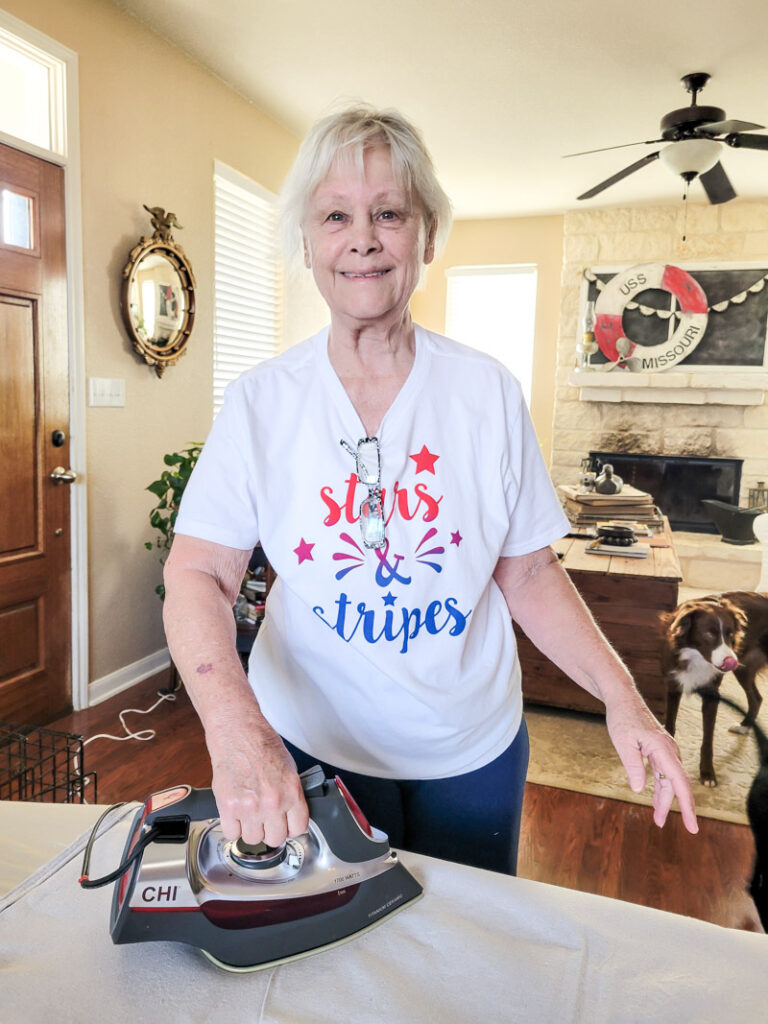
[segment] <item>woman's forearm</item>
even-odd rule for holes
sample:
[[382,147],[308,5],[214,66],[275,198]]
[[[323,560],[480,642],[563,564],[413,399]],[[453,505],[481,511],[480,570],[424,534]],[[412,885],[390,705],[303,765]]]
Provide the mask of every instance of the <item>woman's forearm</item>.
[[308,813],[296,767],[279,736],[263,716],[236,652],[236,628],[232,608],[248,563],[250,553],[177,535],[165,569],[166,593],[164,616],[169,647],[202,723],[212,765],[212,785],[224,835],[232,841],[242,836],[245,842],[279,846],[288,835],[300,835],[307,829]]
[[225,740],[232,727],[247,722],[252,729],[265,724],[236,650],[236,627],[232,606],[248,561],[248,552],[229,551],[223,559],[224,564],[199,560],[195,543],[186,538],[177,538],[165,569],[166,595],[164,605],[164,623],[171,655],[204,727],[209,747]]
[[600,629],[588,608],[553,552],[546,549],[535,553],[527,566],[516,559],[501,559],[494,576],[504,594],[511,616],[539,650],[567,675],[591,694],[608,705],[616,700],[637,699],[638,695],[629,671]]

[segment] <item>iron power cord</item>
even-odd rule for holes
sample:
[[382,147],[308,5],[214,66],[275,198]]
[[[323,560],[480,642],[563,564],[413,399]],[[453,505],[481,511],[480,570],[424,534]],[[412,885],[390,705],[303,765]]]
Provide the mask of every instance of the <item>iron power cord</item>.
[[90,835],[85,849],[81,876],[78,880],[81,887],[85,889],[98,888],[117,880],[134,864],[142,854],[147,845],[159,834],[160,830],[155,826],[151,826],[142,836],[129,856],[112,872],[97,879],[90,879],[89,874],[91,855],[100,825],[113,810],[124,805],[124,801],[115,804],[107,808],[97,821]]

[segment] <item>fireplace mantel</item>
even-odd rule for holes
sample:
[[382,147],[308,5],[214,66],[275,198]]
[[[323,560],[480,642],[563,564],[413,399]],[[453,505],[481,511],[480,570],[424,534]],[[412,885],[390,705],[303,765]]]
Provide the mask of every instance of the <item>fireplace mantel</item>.
[[568,379],[569,385],[578,388],[580,401],[621,403],[630,402],[649,404],[675,404],[757,406],[764,404],[768,386],[768,369],[750,370],[734,370],[725,368],[684,371],[677,369],[661,373],[638,373],[614,370],[608,372],[571,369]]

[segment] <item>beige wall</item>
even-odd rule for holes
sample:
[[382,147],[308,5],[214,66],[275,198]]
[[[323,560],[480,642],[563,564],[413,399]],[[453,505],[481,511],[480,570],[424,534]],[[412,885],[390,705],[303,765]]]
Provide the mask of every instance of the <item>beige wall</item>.
[[[261,112],[105,0],[0,0],[5,10],[78,53],[82,176],[86,376],[122,378],[126,381],[126,407],[87,409],[87,464],[84,471],[88,489],[90,636],[90,679],[97,680],[164,647],[160,603],[153,590],[160,577],[159,565],[142,544],[153,535],[146,518],[154,500],[143,488],[160,474],[163,454],[206,437],[211,422],[213,221],[213,159],[220,160],[276,191],[295,153],[297,140]],[[198,287],[197,317],[187,354],[160,379],[134,355],[119,317],[120,274],[132,246],[152,229],[141,203],[173,210],[184,228],[175,235],[193,265]]]
[[453,266],[534,263],[538,269],[538,280],[531,413],[544,456],[549,463],[552,443],[552,435],[563,240],[563,216],[547,216],[509,219],[456,221],[444,253],[428,270],[425,287],[414,296],[412,303],[413,318],[428,329],[443,332],[445,328],[446,283],[445,270]]

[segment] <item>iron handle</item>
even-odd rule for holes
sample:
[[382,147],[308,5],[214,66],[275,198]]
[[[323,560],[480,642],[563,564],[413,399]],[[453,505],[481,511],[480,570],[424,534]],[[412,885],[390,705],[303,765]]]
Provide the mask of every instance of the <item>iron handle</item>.
[[51,471],[50,478],[55,485],[60,485],[65,483],[70,484],[76,481],[77,475],[74,471],[68,470],[61,466],[57,466]]

